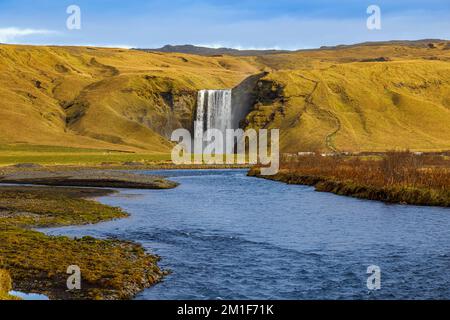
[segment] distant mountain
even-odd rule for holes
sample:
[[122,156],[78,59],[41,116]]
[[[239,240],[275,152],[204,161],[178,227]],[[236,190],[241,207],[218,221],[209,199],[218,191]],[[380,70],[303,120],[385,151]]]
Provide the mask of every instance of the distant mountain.
[[191,54],[205,56],[218,56],[222,55],[239,56],[259,56],[307,51],[328,50],[335,50],[366,46],[391,46],[393,45],[411,47],[427,48],[431,46],[434,46],[439,43],[444,45],[448,48],[449,44],[448,40],[434,39],[424,39],[420,40],[398,40],[379,42],[367,42],[355,44],[330,46],[323,46],[318,49],[281,50],[243,50],[228,48],[214,48],[191,45],[167,45],[161,48],[151,49],[135,49],[140,51],[151,52],[176,53]]
[[137,49],[140,50],[150,52],[178,53],[191,54],[206,56],[228,55],[235,56],[245,56],[266,55],[273,54],[286,53],[291,52],[286,50],[241,50],[229,48],[213,48],[205,47],[190,45],[167,45],[163,47],[155,49]]
[[345,49],[357,47],[368,46],[374,46],[378,47],[383,46],[394,46],[392,45],[401,46],[413,47],[424,48],[435,48],[440,46],[438,45],[444,46],[448,46],[449,42],[448,40],[436,39],[422,39],[420,40],[398,40],[375,42],[366,42],[354,44],[347,45],[325,46],[320,47],[320,50],[328,50]]

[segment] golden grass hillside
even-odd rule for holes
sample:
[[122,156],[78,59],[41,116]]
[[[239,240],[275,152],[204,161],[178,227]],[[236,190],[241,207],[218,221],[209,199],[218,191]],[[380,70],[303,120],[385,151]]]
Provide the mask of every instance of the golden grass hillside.
[[[397,149],[428,150],[450,149],[450,58],[449,41],[429,41],[413,43],[396,42],[392,43],[368,44],[249,57],[225,56],[202,56],[173,53],[144,52],[136,50],[84,47],[55,47],[0,45],[0,145],[21,145],[69,147],[80,149],[95,149],[112,151],[167,155],[171,148],[168,138],[173,130],[182,127],[191,129],[196,106],[197,90],[233,88],[248,77],[264,71],[268,72],[255,89],[257,103],[246,119],[248,128],[280,128],[282,152],[315,151],[371,151]],[[11,162],[18,155],[12,154],[4,162]]]
[[391,149],[405,149],[429,151],[450,149],[450,51],[437,44],[432,48],[399,47],[395,46],[378,47],[366,46],[336,50],[323,50],[284,55],[259,57],[259,61],[263,60],[275,69],[260,82],[259,94],[260,98],[255,110],[247,117],[247,126],[254,128],[281,128],[281,149],[285,152],[314,151],[385,151]]
[[129,151],[146,151],[168,153],[170,145],[165,137],[175,128],[186,126],[191,122],[197,90],[207,88],[228,88],[236,85],[248,76],[258,71],[256,67],[243,60],[231,57],[216,57],[210,58],[177,54],[148,53],[130,50],[81,47],[47,47],[0,45],[0,143],[20,143]]

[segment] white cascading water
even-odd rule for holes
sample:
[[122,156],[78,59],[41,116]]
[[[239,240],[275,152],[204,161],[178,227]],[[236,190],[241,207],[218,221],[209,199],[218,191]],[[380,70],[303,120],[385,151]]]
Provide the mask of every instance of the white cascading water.
[[197,107],[195,124],[194,131],[194,136],[196,140],[201,140],[203,139],[204,127],[205,105],[204,107],[205,101],[205,96],[206,90],[202,90],[198,92],[198,96]]
[[225,135],[227,129],[232,129],[232,90],[201,90],[198,94],[198,101],[196,123],[194,130],[195,139],[202,139],[205,131],[211,129],[218,129]]

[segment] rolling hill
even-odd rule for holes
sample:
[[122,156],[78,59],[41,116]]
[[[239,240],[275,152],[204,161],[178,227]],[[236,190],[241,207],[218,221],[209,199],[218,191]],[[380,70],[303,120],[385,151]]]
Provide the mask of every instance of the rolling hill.
[[170,145],[166,139],[174,129],[191,126],[198,90],[205,88],[225,88],[232,87],[259,70],[248,62],[229,57],[207,58],[177,54],[150,53],[117,49],[108,49],[81,47],[40,47],[0,45],[0,102],[0,143],[21,143],[132,151],[149,150],[155,152],[170,152]]
[[282,55],[258,57],[258,62],[273,69],[263,80],[264,85],[260,94],[263,98],[247,118],[248,127],[257,127],[280,128],[282,133],[281,144],[284,152],[313,151],[382,151],[390,149],[433,150],[448,150],[450,146],[450,60],[449,42],[434,43],[383,44],[381,45],[367,44],[330,50],[329,49]]
[[250,77],[265,71],[265,75],[251,88],[246,88],[254,99],[250,112],[243,123],[248,128],[280,128],[282,152],[312,151],[368,151],[406,148],[425,151],[450,149],[450,42],[442,40],[425,40],[418,42],[375,43],[272,54],[202,56],[181,53],[84,47],[55,47],[0,45],[0,144],[44,145],[132,152],[169,153],[171,148],[168,138],[173,129],[181,127],[191,129],[196,106],[197,91],[201,89],[222,89],[236,87]]

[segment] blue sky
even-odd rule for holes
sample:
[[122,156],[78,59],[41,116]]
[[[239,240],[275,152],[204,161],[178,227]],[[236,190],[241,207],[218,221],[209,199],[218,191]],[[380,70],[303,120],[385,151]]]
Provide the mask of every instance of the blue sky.
[[[425,1],[411,0],[313,0],[309,1],[297,0],[146,0],[0,0],[0,43],[73,45],[88,45],[151,48],[158,47],[168,44],[192,44],[218,47],[223,46],[239,48],[270,48],[291,49],[312,48],[327,45],[346,44],[369,41],[434,38],[450,39],[450,0],[429,0]],[[366,10],[369,5],[378,5],[382,12],[382,30],[367,30],[366,23],[368,16]],[[78,5],[81,10],[81,30],[67,30],[66,23],[68,16],[66,10],[69,5]]]

